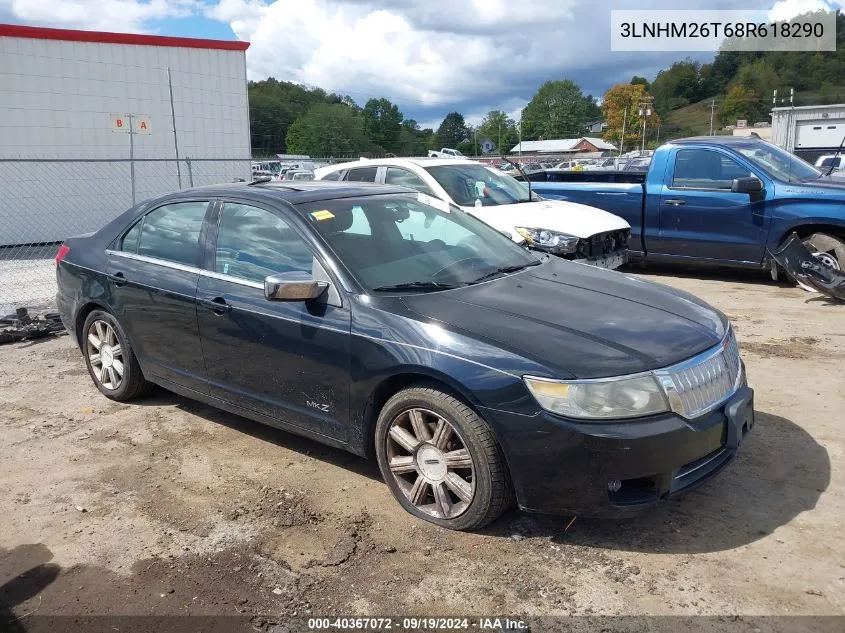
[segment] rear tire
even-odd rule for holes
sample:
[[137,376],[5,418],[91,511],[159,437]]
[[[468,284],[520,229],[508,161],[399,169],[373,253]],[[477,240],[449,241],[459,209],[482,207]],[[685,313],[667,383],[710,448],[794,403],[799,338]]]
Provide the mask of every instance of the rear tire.
[[110,399],[122,402],[131,400],[149,391],[153,385],[145,380],[136,357],[120,324],[110,313],[102,310],[94,310],[87,317],[82,329],[81,345],[87,368],[94,383],[101,393]]
[[385,481],[396,499],[410,514],[445,528],[456,530],[476,530],[496,520],[513,502],[513,491],[504,457],[488,425],[464,402],[434,386],[419,385],[399,391],[381,409],[375,431],[375,445],[379,466]]

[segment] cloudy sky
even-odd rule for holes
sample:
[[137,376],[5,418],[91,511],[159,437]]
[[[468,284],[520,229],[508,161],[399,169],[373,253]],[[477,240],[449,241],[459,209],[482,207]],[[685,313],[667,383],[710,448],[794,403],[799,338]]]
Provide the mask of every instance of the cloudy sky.
[[[658,70],[687,55],[683,53],[615,53],[610,51],[610,9],[677,9],[676,0],[355,0],[0,0],[0,22],[80,29],[153,33],[168,35],[251,41],[247,56],[249,77],[258,80],[269,76],[348,94],[361,104],[371,97],[386,97],[399,104],[406,116],[435,127],[448,111],[460,110],[471,123],[477,123],[486,111],[496,108],[516,114],[545,79],[573,79],[586,93],[600,96],[611,84],[628,80],[636,74],[652,79]],[[682,5],[690,9],[770,9],[772,19],[784,19],[808,10],[845,6],[845,0],[690,0]],[[706,62],[712,55],[698,53],[697,58]]]

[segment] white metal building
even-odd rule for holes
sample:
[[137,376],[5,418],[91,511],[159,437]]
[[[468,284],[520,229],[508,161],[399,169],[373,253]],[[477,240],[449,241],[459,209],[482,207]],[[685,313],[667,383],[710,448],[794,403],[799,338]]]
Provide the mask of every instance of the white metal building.
[[250,141],[245,52],[248,42],[208,40],[0,25],[0,180],[5,194],[0,197],[0,246],[60,240],[72,234],[95,229],[136,202],[177,188],[250,177]]
[[845,104],[773,108],[771,112],[772,120],[772,143],[812,161],[821,154],[837,149],[845,136]]

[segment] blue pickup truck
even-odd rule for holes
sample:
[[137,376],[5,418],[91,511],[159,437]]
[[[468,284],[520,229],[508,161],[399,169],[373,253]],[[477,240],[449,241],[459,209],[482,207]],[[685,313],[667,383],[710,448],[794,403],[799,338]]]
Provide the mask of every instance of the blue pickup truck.
[[821,263],[832,268],[845,271],[845,176],[836,172],[830,176],[795,156],[771,144],[752,137],[698,137],[673,141],[657,148],[646,173],[550,170],[529,174],[533,191],[544,197],[582,203],[606,210],[624,218],[632,227],[630,246],[632,256],[658,260],[770,270],[776,280],[778,269],[768,252],[782,245],[794,231]]

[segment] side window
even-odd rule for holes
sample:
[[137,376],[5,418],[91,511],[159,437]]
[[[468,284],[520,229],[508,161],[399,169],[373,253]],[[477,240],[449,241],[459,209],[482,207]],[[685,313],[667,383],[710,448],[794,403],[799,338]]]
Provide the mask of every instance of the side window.
[[730,190],[733,179],[741,177],[749,176],[751,172],[743,167],[733,159],[718,152],[706,149],[678,150],[675,160],[674,172],[672,186],[682,188]]
[[269,275],[294,271],[312,272],[313,255],[309,247],[287,222],[267,210],[237,203],[225,203],[219,220],[214,271],[248,280],[261,282]]
[[350,169],[347,174],[346,181],[375,182],[377,170],[377,167],[366,167],[362,168]]
[[135,223],[123,236],[120,241],[118,250],[126,252],[137,253],[139,239],[143,222],[143,218]]
[[399,221],[397,225],[400,233],[405,240],[428,243],[434,240],[440,240],[448,246],[454,246],[467,238],[472,238],[475,234],[455,222],[450,222],[441,215],[427,215],[423,207],[412,205],[408,207],[407,216]]
[[395,167],[388,167],[385,179],[385,184],[409,187],[427,194],[434,196],[433,192],[420,177],[408,170]]
[[331,172],[322,178],[322,180],[333,181],[337,181],[341,180],[341,176],[344,174],[344,170],[338,170]]
[[199,249],[199,236],[209,202],[187,202],[167,205],[156,209],[146,215],[140,230],[137,250],[138,254],[193,266],[197,266],[197,256]]

